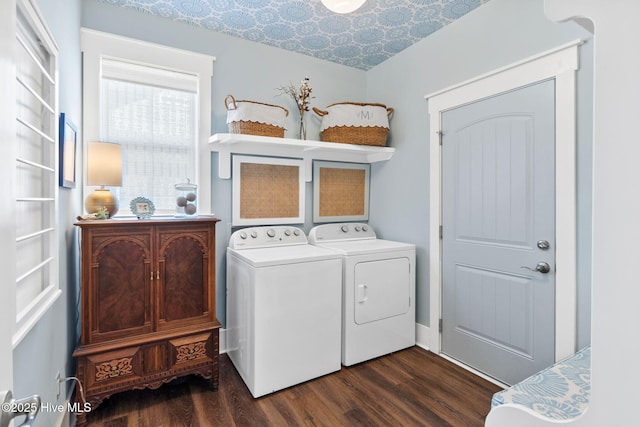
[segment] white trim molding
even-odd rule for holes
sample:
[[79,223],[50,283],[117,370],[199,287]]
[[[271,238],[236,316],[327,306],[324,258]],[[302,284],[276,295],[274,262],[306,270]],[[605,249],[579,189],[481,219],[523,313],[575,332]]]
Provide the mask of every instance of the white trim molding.
[[421,324],[416,323],[416,345],[426,350],[430,350],[430,343],[431,335],[430,328]]
[[578,48],[582,41],[577,40],[572,42],[427,96],[431,135],[429,144],[430,192],[429,248],[430,258],[430,333],[429,348],[436,353],[441,353],[440,333],[437,327],[441,314],[441,241],[438,236],[441,224],[441,148],[437,136],[441,131],[441,117],[443,112],[484,98],[548,79],[555,79],[556,85],[555,101],[556,105],[556,182],[555,195],[556,247],[556,301],[555,358],[559,360],[574,353],[576,349],[577,278],[576,267],[577,250],[576,245],[576,130],[575,75],[578,68]]

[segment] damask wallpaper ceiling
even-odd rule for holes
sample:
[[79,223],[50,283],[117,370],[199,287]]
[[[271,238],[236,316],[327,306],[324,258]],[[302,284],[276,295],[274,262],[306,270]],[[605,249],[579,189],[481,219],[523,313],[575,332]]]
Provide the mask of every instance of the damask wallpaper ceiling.
[[359,9],[349,14],[337,14],[326,9],[320,0],[98,0],[98,1],[181,22],[218,32],[308,55],[363,70],[367,70],[417,42],[490,0],[369,0]]

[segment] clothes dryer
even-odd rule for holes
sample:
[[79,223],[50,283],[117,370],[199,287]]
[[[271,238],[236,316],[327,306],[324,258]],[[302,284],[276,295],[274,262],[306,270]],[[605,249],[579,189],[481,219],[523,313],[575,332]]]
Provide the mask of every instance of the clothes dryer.
[[342,262],[338,254],[325,248],[309,245],[305,234],[299,228],[284,226],[246,228],[232,233],[227,251],[227,315],[226,334],[229,357],[253,396],[258,397],[339,370],[341,366],[341,296]]
[[411,244],[378,239],[374,230],[369,225],[358,223],[342,223],[316,226],[309,232],[309,243],[339,253],[343,260],[342,291],[342,364],[348,366],[415,345],[415,245]]

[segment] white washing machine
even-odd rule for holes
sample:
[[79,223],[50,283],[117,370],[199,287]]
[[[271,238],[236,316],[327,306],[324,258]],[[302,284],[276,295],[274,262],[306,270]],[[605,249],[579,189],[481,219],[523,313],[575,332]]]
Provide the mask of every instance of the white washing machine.
[[309,243],[328,249],[340,254],[343,260],[342,311],[342,364],[348,366],[415,345],[415,245],[378,239],[373,229],[369,225],[358,223],[342,223],[316,226],[309,232]]
[[285,226],[247,228],[232,233],[227,251],[227,318],[226,331],[228,355],[253,396],[258,397],[339,370],[341,366],[341,298],[342,263],[338,254],[325,248],[309,245],[305,234],[298,228]]

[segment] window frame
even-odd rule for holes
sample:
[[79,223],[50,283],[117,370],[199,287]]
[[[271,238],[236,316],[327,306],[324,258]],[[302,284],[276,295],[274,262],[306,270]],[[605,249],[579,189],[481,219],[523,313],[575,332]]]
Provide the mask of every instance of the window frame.
[[[31,0],[17,0],[15,9],[20,11],[25,19],[26,30],[32,32],[37,41],[50,56],[50,60],[46,66],[38,62],[33,54],[28,52],[29,48],[20,41],[20,37],[29,37],[19,29],[20,25],[16,22],[14,41],[16,48],[12,53],[17,57],[19,49],[25,49],[33,60],[37,62],[50,85],[50,97],[41,97],[53,111],[47,112],[42,121],[48,121],[47,131],[34,130],[41,135],[42,144],[51,144],[52,155],[49,182],[51,192],[45,203],[49,204],[54,217],[49,228],[29,235],[17,236],[18,224],[15,208],[11,209],[11,219],[8,223],[13,229],[13,240],[16,244],[33,236],[46,234],[50,237],[48,257],[41,265],[48,265],[48,284],[23,309],[19,309],[17,299],[18,274],[16,260],[14,256],[11,269],[4,273],[11,274],[16,279],[13,286],[5,296],[11,300],[13,309],[11,329],[12,333],[12,348],[16,348],[29,332],[49,310],[62,293],[59,287],[59,256],[58,179],[59,169],[58,144],[59,118],[58,95],[58,64],[60,51],[37,6]],[[16,106],[13,110],[16,119],[10,151],[6,152],[8,159],[13,162],[11,186],[12,198],[17,201],[30,199],[18,193],[19,188],[15,176],[17,165],[20,161],[18,153],[18,128],[38,125],[20,121],[18,117],[18,110]],[[20,85],[17,79],[19,73],[16,66],[14,71],[16,78],[11,84]],[[43,170],[49,169],[46,164],[37,167]],[[37,92],[33,96],[41,96]]]
[[[215,58],[211,56],[129,38],[85,28],[81,28],[81,49],[83,56],[83,152],[86,157],[86,147],[89,141],[100,141],[100,100],[101,62],[102,58],[116,58],[135,63],[142,63],[191,74],[198,76],[198,140],[196,149],[197,181],[199,188],[199,210],[201,214],[211,214],[211,165],[208,139],[211,133],[211,80]],[[86,159],[83,163],[83,198],[96,187],[86,186]],[[134,216],[127,210],[129,200],[120,200],[120,209],[117,216]]]

